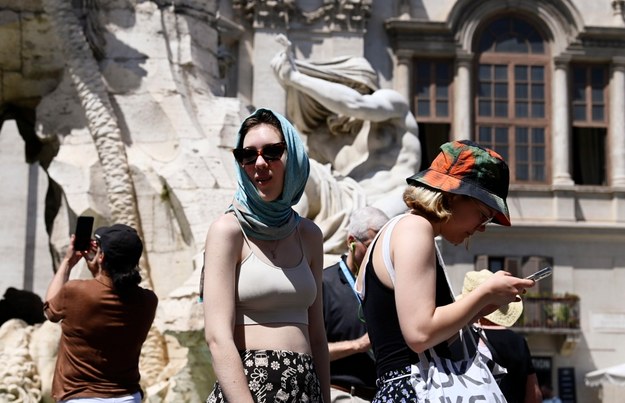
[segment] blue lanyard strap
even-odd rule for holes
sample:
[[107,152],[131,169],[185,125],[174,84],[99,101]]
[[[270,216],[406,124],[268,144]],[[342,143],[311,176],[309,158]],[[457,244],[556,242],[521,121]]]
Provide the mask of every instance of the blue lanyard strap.
[[339,264],[342,270],[344,276],[347,280],[359,304],[360,304],[361,300],[355,288],[355,283],[353,275],[345,263],[343,258],[341,257]]
[[[355,288],[355,283],[354,278],[351,272],[345,263],[342,257],[340,258],[339,264],[345,277],[350,285],[351,288],[358,302],[359,306],[359,318],[364,324],[364,318],[361,317],[362,313],[362,306],[360,297],[357,292]],[[366,352],[375,363],[375,357],[371,348]]]

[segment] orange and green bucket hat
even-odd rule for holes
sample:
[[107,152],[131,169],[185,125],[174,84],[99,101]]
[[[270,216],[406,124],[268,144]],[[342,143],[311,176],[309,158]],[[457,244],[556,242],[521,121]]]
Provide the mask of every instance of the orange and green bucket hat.
[[506,226],[511,226],[509,211],[506,201],[509,184],[509,169],[506,163],[500,155],[494,151],[469,140],[462,140],[445,143],[440,148],[440,152],[428,168],[406,179],[407,183],[414,186],[421,186],[454,194],[464,195],[477,199],[496,211],[493,222]]

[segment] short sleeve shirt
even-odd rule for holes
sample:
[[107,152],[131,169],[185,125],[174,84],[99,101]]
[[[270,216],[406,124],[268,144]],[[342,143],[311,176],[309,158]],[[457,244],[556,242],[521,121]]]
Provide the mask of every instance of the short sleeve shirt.
[[65,283],[57,295],[44,304],[44,311],[49,320],[61,323],[62,332],[52,388],[52,396],[58,400],[82,397],[111,397],[142,392],[139,383],[140,376],[138,366],[141,349],[153,321],[158,301],[157,296],[150,290],[138,287],[123,299],[115,292],[108,278],[85,280],[72,280]]

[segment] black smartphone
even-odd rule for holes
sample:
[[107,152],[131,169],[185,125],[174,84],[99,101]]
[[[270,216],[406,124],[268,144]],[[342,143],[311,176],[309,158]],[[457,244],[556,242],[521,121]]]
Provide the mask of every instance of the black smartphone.
[[552,273],[552,268],[550,267],[546,267],[538,271],[527,277],[525,278],[527,279],[531,279],[535,281],[538,281],[551,275]]
[[94,217],[88,216],[79,216],[77,219],[75,231],[74,250],[77,251],[85,251],[90,250],[92,228],[93,230]]

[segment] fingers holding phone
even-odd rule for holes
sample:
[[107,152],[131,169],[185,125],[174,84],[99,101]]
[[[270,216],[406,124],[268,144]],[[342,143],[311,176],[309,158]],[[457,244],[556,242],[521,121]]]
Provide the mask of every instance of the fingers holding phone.
[[81,259],[82,255],[81,253],[75,250],[75,235],[70,236],[70,242],[68,247],[66,251],[65,258],[68,261],[70,269],[72,267]]
[[531,280],[532,284],[526,287],[524,287],[520,290],[520,294],[523,295],[527,293],[527,288],[529,288],[535,286],[537,282],[543,279],[552,275],[553,269],[550,267],[546,267],[522,279],[525,280]]
[[92,243],[92,249],[88,253],[84,253],[83,257],[84,256],[88,269],[92,274],[95,277],[99,271],[98,260],[99,256],[97,252],[99,248],[94,240]]

